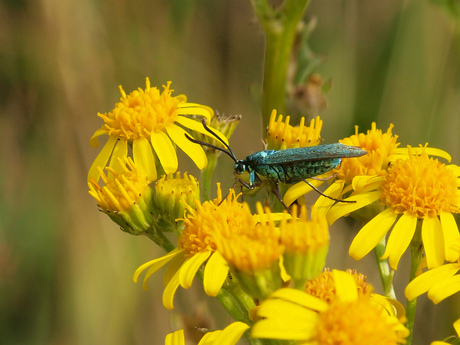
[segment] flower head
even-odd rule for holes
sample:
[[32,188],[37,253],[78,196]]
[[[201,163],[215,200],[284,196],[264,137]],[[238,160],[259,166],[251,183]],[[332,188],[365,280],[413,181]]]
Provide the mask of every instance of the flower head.
[[268,149],[283,150],[281,149],[315,146],[321,142],[321,138],[320,134],[323,122],[318,116],[314,119],[311,120],[310,126],[305,126],[305,117],[301,118],[299,126],[295,127],[289,124],[290,120],[288,115],[283,122],[283,115],[279,115],[276,119],[277,111],[273,110],[270,118],[269,125],[267,129],[267,136],[266,140]]
[[100,187],[93,179],[88,184],[90,190],[89,194],[96,200],[101,211],[107,214],[114,221],[121,226],[121,230],[137,235],[141,234],[148,230],[153,222],[151,211],[153,209],[152,196],[152,191],[149,185],[148,180],[142,172],[137,167],[131,158],[125,158],[125,163],[118,157],[118,163],[122,171],[121,174],[110,168],[106,168],[109,174],[105,174],[100,168],[99,173],[106,186]]
[[98,181],[98,167],[105,167],[110,158],[109,167],[114,168],[117,157],[126,157],[128,153],[128,144],[132,145],[132,149],[134,161],[150,182],[157,179],[156,164],[156,156],[166,174],[175,172],[178,167],[178,161],[174,144],[183,150],[195,163],[201,169],[207,165],[206,155],[200,145],[192,144],[185,136],[186,131],[180,126],[207,134],[200,122],[186,116],[197,115],[204,117],[208,122],[213,117],[213,111],[208,106],[192,103],[188,103],[185,95],[172,96],[171,81],[164,86],[164,90],[161,94],[158,88],[150,86],[150,80],[146,77],[146,88],[136,90],[127,95],[120,85],[121,98],[112,111],[104,114],[97,114],[104,120],[104,125],[96,131],[90,140],[90,144],[94,147],[98,147],[98,137],[102,135],[108,135],[109,139],[93,163],[89,171],[88,177]]
[[[348,213],[356,207],[363,207],[378,198],[386,208],[365,225],[353,240],[348,253],[356,260],[360,259],[376,246],[391,228],[393,229],[389,237],[383,259],[388,258],[392,268],[397,269],[400,258],[414,237],[418,221],[421,221],[421,236],[429,268],[433,268],[443,264],[445,257],[448,261],[454,256],[453,252],[445,248],[460,234],[452,213],[460,213],[460,191],[458,191],[460,170],[457,166],[443,164],[436,159],[429,158],[423,147],[420,154],[414,154],[409,146],[408,151],[409,155],[407,159],[399,159],[389,168],[386,176],[381,178],[381,182],[375,185],[376,190],[349,198],[358,202],[348,207]],[[346,210],[340,206],[334,207],[329,214],[334,220]]]
[[290,289],[281,289],[272,294],[270,298],[262,303],[256,312],[258,320],[252,329],[251,336],[258,338],[266,338],[301,341],[302,344],[320,345],[333,344],[353,345],[370,344],[403,344],[409,332],[397,317],[388,313],[381,305],[373,302],[369,292],[359,295],[355,280],[349,273],[334,270],[332,274],[335,283],[337,299],[329,304],[302,291]]

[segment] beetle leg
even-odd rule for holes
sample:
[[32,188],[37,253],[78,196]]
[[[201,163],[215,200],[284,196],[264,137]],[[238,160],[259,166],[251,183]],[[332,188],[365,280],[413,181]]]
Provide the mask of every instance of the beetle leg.
[[273,192],[280,202],[285,208],[289,213],[292,216],[291,210],[289,208],[284,202],[282,198],[281,193],[279,188],[279,184],[277,180],[274,180],[273,183]]
[[309,182],[305,179],[302,181],[304,182],[310,186],[313,189],[321,195],[327,198],[338,202],[347,203],[356,203],[356,201],[350,201],[337,199],[332,197],[325,194],[316,187]]

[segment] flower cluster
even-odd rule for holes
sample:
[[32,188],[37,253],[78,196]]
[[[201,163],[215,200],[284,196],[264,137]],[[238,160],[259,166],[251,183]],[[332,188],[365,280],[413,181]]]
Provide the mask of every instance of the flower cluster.
[[[209,198],[213,173],[222,144],[226,145],[241,117],[217,117],[208,106],[188,102],[184,95],[172,96],[171,82],[167,82],[162,93],[147,78],[145,90],[140,88],[127,95],[120,86],[122,97],[111,112],[97,115],[105,122],[91,138],[91,144],[96,147],[98,137],[106,134],[109,138],[90,168],[88,176],[89,193],[96,200],[100,210],[105,213],[126,232],[136,235],[144,234],[166,251],[165,255],[141,265],[134,273],[134,283],[143,274],[143,287],[147,290],[147,280],[164,267],[162,303],[167,310],[174,309],[174,296],[179,287],[190,289],[195,276],[202,280],[205,293],[218,299],[235,321],[223,330],[206,332],[199,344],[236,344],[244,335],[250,344],[268,341],[272,344],[293,343],[317,345],[336,344],[404,344],[411,340],[414,311],[409,303],[406,310],[397,300],[391,284],[402,255],[411,247],[413,273],[405,292],[409,302],[424,293],[436,303],[460,291],[460,236],[454,214],[460,213],[460,166],[441,162],[437,157],[450,161],[447,152],[427,146],[399,148],[398,136],[393,134],[393,124],[383,133],[374,122],[369,131],[344,138],[340,143],[361,151],[361,158],[330,151],[323,157],[295,158],[302,169],[289,161],[290,156],[267,164],[264,159],[274,150],[293,149],[318,145],[321,141],[322,120],[317,116],[308,127],[303,117],[298,126],[291,126],[289,118],[272,111],[266,141],[269,151],[260,152],[257,166],[243,166],[257,181],[264,176],[278,197],[255,203],[255,213],[233,188],[224,196],[219,183],[216,198]],[[375,249],[385,296],[376,294],[364,275],[352,270],[326,269],[331,224],[344,217],[354,218],[364,224],[349,246],[349,255],[358,261]],[[176,145],[188,155],[203,172],[200,182],[188,173],[179,174]],[[326,181],[330,183],[314,205],[306,207],[303,195]],[[184,330],[167,335],[165,344],[184,344]],[[283,200],[288,210],[275,212]],[[236,179],[243,186],[254,187],[243,180]],[[282,183],[296,180],[292,187]],[[327,172],[317,177],[315,171]]]

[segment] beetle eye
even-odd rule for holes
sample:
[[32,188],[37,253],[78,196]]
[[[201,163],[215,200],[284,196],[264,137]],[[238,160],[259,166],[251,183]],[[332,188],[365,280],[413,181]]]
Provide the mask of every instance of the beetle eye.
[[238,174],[242,174],[245,170],[245,165],[240,162],[242,161],[238,161],[234,166],[235,173]]

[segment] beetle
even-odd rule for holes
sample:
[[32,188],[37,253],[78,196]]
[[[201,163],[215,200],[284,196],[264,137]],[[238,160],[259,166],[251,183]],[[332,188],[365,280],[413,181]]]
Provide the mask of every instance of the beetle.
[[224,145],[227,150],[221,148],[211,144],[196,140],[185,134],[188,140],[194,143],[209,147],[225,153],[235,162],[234,169],[235,174],[240,175],[247,171],[249,174],[249,183],[237,177],[234,186],[238,183],[251,190],[264,184],[259,175],[264,176],[273,183],[273,192],[284,207],[290,212],[290,210],[281,197],[279,186],[279,182],[290,184],[294,184],[303,181],[320,194],[330,199],[340,202],[354,203],[356,201],[346,201],[333,198],[325,194],[309,182],[307,178],[326,180],[334,177],[335,175],[325,179],[321,179],[316,177],[337,167],[340,163],[342,158],[350,158],[359,157],[368,153],[358,147],[337,143],[308,147],[292,148],[280,150],[264,150],[256,152],[248,156],[243,160],[238,160],[229,145],[224,142],[216,133],[209,128],[203,119],[202,123],[205,129]]

